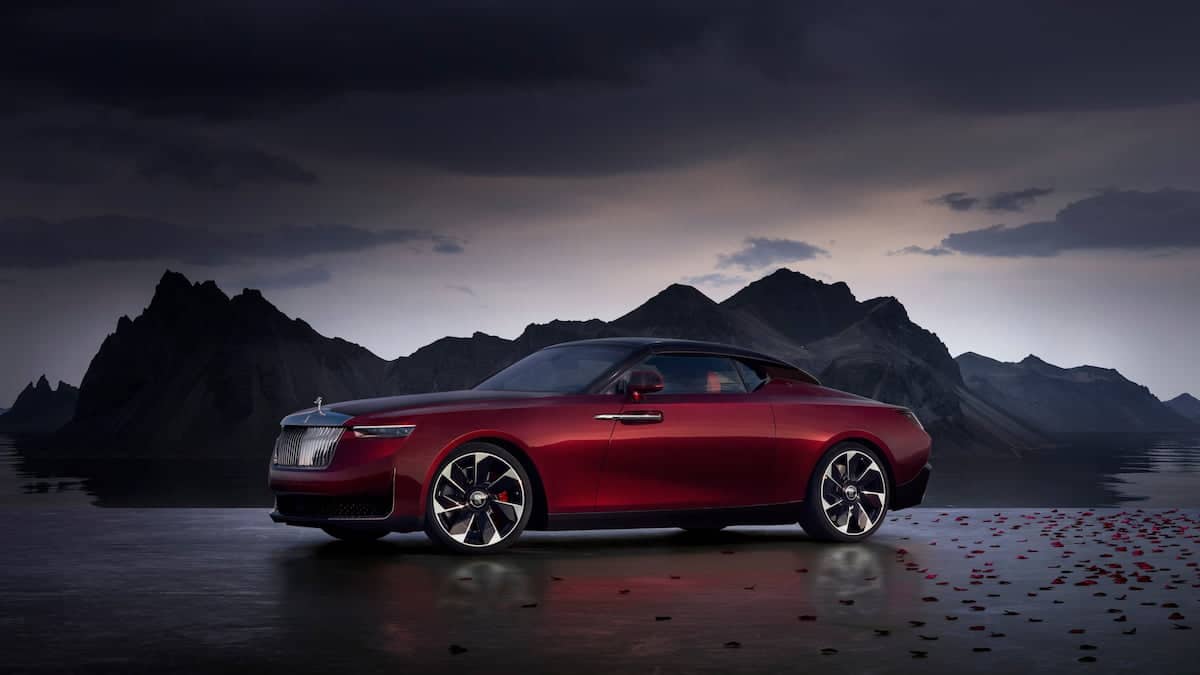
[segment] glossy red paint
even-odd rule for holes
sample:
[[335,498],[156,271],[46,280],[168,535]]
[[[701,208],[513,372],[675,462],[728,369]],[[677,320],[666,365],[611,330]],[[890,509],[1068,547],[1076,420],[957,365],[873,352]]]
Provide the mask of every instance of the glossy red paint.
[[[277,494],[391,496],[393,509],[386,518],[366,523],[399,531],[419,529],[424,521],[427,492],[441,459],[467,441],[487,440],[506,447],[524,461],[541,493],[538,505],[547,512],[536,515],[530,528],[542,526],[547,515],[748,507],[804,501],[812,467],[829,447],[849,438],[870,444],[884,456],[893,487],[918,479],[930,456],[930,437],[898,408],[802,381],[774,379],[750,393],[644,394],[638,402],[621,393],[547,394],[475,390],[394,397],[332,405],[329,409],[349,416],[343,426],[416,425],[407,438],[360,438],[344,432],[329,467],[320,470],[271,467],[270,486]],[[661,423],[626,423],[597,419],[597,415],[633,412],[661,413]],[[274,516],[277,520],[303,525],[321,525],[320,520]]]

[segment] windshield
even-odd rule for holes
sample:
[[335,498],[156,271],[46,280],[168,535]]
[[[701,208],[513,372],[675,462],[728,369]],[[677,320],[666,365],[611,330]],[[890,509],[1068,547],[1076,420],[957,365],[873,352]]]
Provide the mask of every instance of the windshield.
[[614,370],[633,350],[628,346],[595,344],[548,348],[531,354],[480,383],[475,389],[492,390],[566,393],[582,393],[586,387],[598,378]]

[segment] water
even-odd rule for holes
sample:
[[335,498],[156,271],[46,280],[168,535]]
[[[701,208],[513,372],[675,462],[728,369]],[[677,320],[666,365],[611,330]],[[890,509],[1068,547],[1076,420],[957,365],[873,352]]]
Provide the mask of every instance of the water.
[[[530,533],[503,555],[471,558],[438,553],[421,534],[395,535],[363,547],[336,542],[319,531],[273,524],[261,509],[119,509],[48,507],[0,521],[0,673],[425,673],[720,674],[818,671],[824,675],[871,673],[1189,673],[1200,654],[1195,628],[1200,572],[1184,563],[1200,550],[1200,511],[1125,509],[956,509],[951,515],[928,507],[894,514],[871,541],[847,546],[812,542],[796,527],[737,528],[705,537],[669,530]],[[1082,562],[1105,557],[1104,575]],[[1118,580],[1109,569],[1142,578]]]
[[[931,506],[985,507],[990,506],[1122,506],[1200,508],[1200,436],[1121,436],[1107,435],[1072,437],[1056,448],[1004,458],[948,454],[934,457],[934,473],[925,504]],[[0,435],[0,507],[82,505],[133,507],[198,507],[269,506],[272,499],[266,487],[266,456],[238,460],[133,459],[107,460],[63,457],[41,440]]]

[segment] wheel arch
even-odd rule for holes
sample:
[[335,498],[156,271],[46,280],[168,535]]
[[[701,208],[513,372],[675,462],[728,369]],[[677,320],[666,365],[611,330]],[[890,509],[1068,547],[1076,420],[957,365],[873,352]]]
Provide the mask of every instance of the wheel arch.
[[522,443],[510,435],[494,431],[480,431],[457,438],[442,449],[430,464],[421,488],[421,495],[419,509],[419,517],[423,523],[426,513],[426,508],[435,472],[449,454],[467,443],[489,443],[500,447],[514,455],[522,464],[534,485],[534,510],[525,529],[534,530],[545,529],[548,518],[548,504],[543,481],[537,466]]
[[[872,434],[862,431],[849,431],[838,435],[825,444],[819,456],[823,456],[831,449],[842,443],[849,442],[859,443],[876,452],[880,457],[883,463],[888,483],[889,496],[895,494],[896,484],[894,463],[895,459],[886,445],[877,437]],[[810,480],[816,479],[810,476]]]

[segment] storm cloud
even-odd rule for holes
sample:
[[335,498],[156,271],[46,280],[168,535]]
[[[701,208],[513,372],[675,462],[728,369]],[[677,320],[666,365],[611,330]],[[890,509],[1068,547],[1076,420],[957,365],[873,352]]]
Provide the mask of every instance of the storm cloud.
[[993,212],[1019,212],[1032,205],[1040,198],[1052,194],[1055,189],[1049,188],[1030,187],[1021,190],[997,192],[985,197],[978,197],[972,196],[965,192],[952,192],[927,200],[930,204],[946,206],[952,210],[962,212],[974,210],[980,208]]
[[996,211],[1019,212],[1032,205],[1039,198],[1050,195],[1055,191],[1051,188],[1030,187],[1022,190],[996,193],[988,197],[986,203],[986,209],[990,211]]
[[907,255],[925,255],[935,257],[947,255],[953,255],[954,252],[941,246],[927,248],[914,245],[911,245],[898,250],[888,252],[888,256]]
[[721,268],[737,267],[747,271],[759,270],[770,266],[791,263],[829,256],[829,252],[817,246],[801,241],[781,238],[777,239],[757,237],[746,238],[743,248],[733,253],[719,254],[717,266]]
[[1002,224],[951,234],[941,241],[940,247],[968,255],[1002,257],[1049,257],[1072,251],[1109,249],[1133,251],[1181,248],[1200,248],[1200,191],[1164,189],[1152,192],[1132,191],[1110,191],[1072,203],[1060,211],[1053,220],[1031,222],[1011,227]]
[[260,230],[236,230],[189,226],[152,219],[118,215],[105,215],[70,219],[55,222],[34,218],[0,220],[0,267],[33,269],[67,266],[86,262],[159,260],[209,266],[226,264],[247,259],[289,259],[319,254],[352,252],[396,244],[405,244],[421,248],[430,247],[437,253],[457,253],[463,250],[462,242],[454,237],[425,230],[398,228],[372,230],[348,225],[290,225]]
[[[867,2],[850,7],[833,3],[755,2],[638,3],[622,0],[570,3],[277,3],[259,2],[139,3],[112,8],[29,3],[0,14],[0,78],[25,107],[84,103],[181,123],[283,120],[303,114],[310,128],[293,121],[277,131],[463,173],[494,175],[596,175],[679,166],[783,139],[819,138],[825,125],[903,105],[934,114],[979,115],[1142,107],[1200,101],[1198,15],[1171,16],[1144,7],[1094,6],[1081,13],[1075,3]],[[203,156],[177,151],[145,168],[146,174],[220,185],[239,179],[237,169],[228,178]],[[252,178],[262,173],[304,183],[313,170],[259,156],[233,155],[225,160]]]
[[964,192],[952,192],[927,200],[932,204],[943,205],[955,211],[968,211],[972,209],[980,202],[980,198],[972,197]]
[[[846,82],[895,83],[917,95],[950,107],[994,110],[1063,109],[1104,100],[1108,105],[1196,100],[1200,87],[1192,75],[1200,64],[1196,15],[1166,17],[1162,8],[1098,4],[1081,13],[1074,2],[959,3],[946,0],[901,4],[879,0],[849,7],[828,3],[702,1],[664,5],[615,0],[558,5],[541,2],[475,3],[275,3],[262,2],[134,3],[114,8],[21,2],[4,10],[0,46],[0,73],[30,89],[40,88],[153,113],[260,114],[352,91],[403,93],[586,84],[627,86],[643,82],[656,64],[697,62],[714,52],[773,81],[812,83]],[[1104,73],[1105,77],[1079,77],[1079,72]]]
[[[27,130],[16,143],[33,151],[7,157],[4,161],[23,168],[10,168],[7,173],[23,177],[28,182],[60,182],[85,167],[107,159],[130,164],[132,175],[148,181],[169,181],[207,189],[237,188],[244,186],[283,184],[311,185],[317,182],[316,174],[294,160],[252,145],[175,129],[161,123],[145,123],[138,125],[127,123],[88,122],[74,125],[40,125]],[[57,172],[29,171],[27,163],[31,157],[45,157],[54,155]],[[92,180],[103,178],[105,172],[92,171]],[[74,182],[85,182],[76,176]]]

